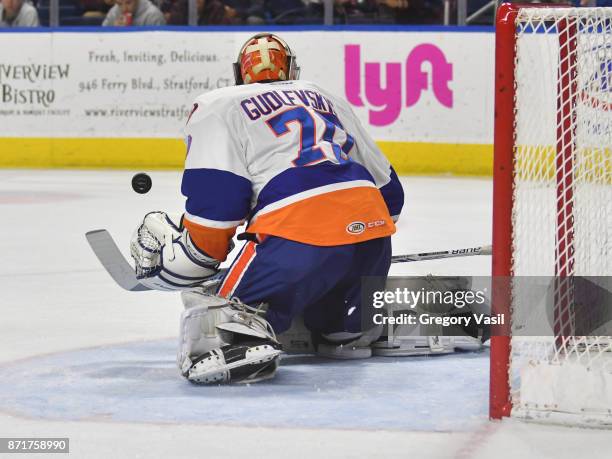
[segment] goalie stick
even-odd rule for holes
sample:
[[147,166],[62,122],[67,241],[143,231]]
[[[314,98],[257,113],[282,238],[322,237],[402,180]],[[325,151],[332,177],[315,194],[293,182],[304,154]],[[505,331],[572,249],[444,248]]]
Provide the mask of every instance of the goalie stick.
[[[108,231],[103,229],[86,232],[86,238],[94,253],[105,269],[117,284],[124,289],[130,291],[142,291],[151,290],[139,282],[131,265],[122,254]],[[461,249],[392,256],[391,263],[397,263],[410,262],[480,255],[490,255],[493,247],[485,246]],[[211,288],[221,282],[226,270],[222,270],[215,275],[207,279],[201,286],[205,289]]]
[[125,258],[118,248],[108,230],[94,230],[86,233],[86,238],[95,255],[105,269],[119,286],[124,289],[130,291],[141,291],[150,290],[149,288],[139,283],[137,279],[133,268]]
[[[107,229],[88,231],[85,236],[94,253],[104,268],[118,285],[125,290],[132,291],[146,291],[151,289],[141,284],[136,277],[134,269],[120,251]],[[206,289],[211,288],[219,283],[225,274],[225,269],[207,279],[201,286]]]
[[480,255],[492,255],[492,245],[487,246],[484,246],[461,249],[455,249],[443,251],[431,252],[415,254],[401,255],[392,256],[391,261],[393,263],[420,261],[431,260],[445,258],[462,257]]

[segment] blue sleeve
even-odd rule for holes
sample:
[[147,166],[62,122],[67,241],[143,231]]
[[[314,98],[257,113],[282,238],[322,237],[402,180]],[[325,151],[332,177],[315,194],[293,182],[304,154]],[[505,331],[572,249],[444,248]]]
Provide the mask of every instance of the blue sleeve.
[[387,184],[380,188],[381,193],[389,210],[389,214],[392,216],[394,221],[397,221],[401,212],[404,202],[404,192],[400,181],[392,166],[390,168],[390,180]]
[[182,194],[187,198],[186,205],[186,211],[191,216],[199,218],[204,225],[208,224],[213,227],[225,227],[238,226],[240,221],[244,220],[249,213],[252,193],[250,181],[245,178],[228,171],[201,168],[203,169],[188,169],[184,171],[182,183]]

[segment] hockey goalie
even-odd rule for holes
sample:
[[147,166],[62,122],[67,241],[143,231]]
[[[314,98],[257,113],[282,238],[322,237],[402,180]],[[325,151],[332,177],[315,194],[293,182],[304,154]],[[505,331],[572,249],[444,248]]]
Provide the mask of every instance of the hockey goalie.
[[[181,290],[185,309],[182,316],[178,360],[182,375],[194,383],[254,382],[275,376],[281,351],[278,335],[288,330],[297,317],[312,336],[318,354],[340,358],[367,358],[372,354],[371,344],[380,337],[381,328],[363,329],[361,323],[361,277],[377,276],[385,280],[391,263],[391,238],[404,201],[403,189],[392,167],[345,102],[311,82],[300,80],[295,54],[279,36],[259,33],[244,44],[234,65],[236,85],[206,93],[196,99],[185,128],[187,154],[181,188],[187,204],[181,221],[173,221],[163,212],[148,213],[132,238],[131,252],[141,284],[160,290]],[[246,222],[243,247],[213,295],[196,288],[216,273],[232,248],[232,239],[238,227]]]

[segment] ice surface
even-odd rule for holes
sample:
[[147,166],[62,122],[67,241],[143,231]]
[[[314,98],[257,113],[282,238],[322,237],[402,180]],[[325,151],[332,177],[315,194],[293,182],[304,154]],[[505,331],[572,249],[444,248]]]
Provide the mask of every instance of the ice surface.
[[[609,457],[610,432],[531,425],[509,421],[493,424],[486,419],[488,366],[487,353],[411,358],[379,358],[358,362],[323,361],[312,357],[286,357],[275,380],[250,386],[198,387],[182,381],[175,368],[175,338],[181,306],[177,294],[156,292],[132,293],[119,290],[100,266],[84,240],[85,231],[108,228],[125,253],[131,233],[145,212],[153,210],[182,211],[179,172],[152,172],[153,188],[147,195],[138,195],[130,189],[131,172],[0,170],[0,262],[0,436],[70,436],[73,457],[318,457],[510,458],[523,457],[588,458]],[[491,181],[483,179],[403,178],[407,202],[394,239],[394,254],[476,246],[491,243]],[[392,274],[489,274],[490,257],[457,259],[393,265]]]
[[[488,364],[485,354],[465,354],[454,356],[418,357],[408,359],[379,357],[360,362],[336,361],[307,356],[289,356],[283,359],[277,377],[273,380],[251,385],[213,386],[197,386],[186,383],[178,374],[174,358],[175,344],[174,339],[65,352],[31,359],[5,367],[0,377],[0,406],[33,417],[76,420],[100,417],[121,421],[152,422],[183,422],[251,426],[318,428],[417,430],[427,431],[470,430],[479,426],[486,415],[487,399],[481,395],[487,392]],[[448,381],[455,381],[454,387],[448,388]]]

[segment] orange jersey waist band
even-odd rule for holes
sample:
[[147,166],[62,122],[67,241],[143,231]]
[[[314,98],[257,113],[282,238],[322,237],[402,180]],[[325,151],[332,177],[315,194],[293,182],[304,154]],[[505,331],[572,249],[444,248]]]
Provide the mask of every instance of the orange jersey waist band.
[[395,227],[381,194],[378,189],[371,187],[357,187],[348,189],[334,191],[307,198],[269,212],[261,211],[247,228],[247,232],[265,235],[272,235],[299,242],[320,246],[327,246],[351,244],[388,236],[395,232]]

